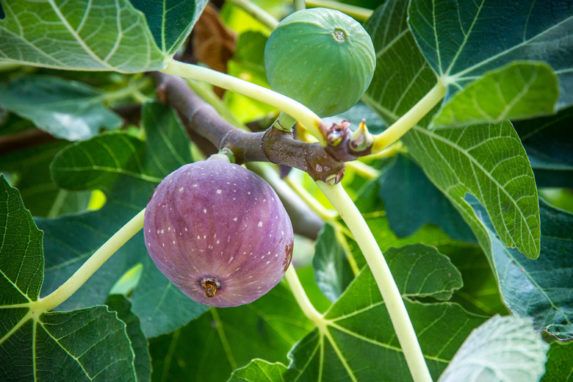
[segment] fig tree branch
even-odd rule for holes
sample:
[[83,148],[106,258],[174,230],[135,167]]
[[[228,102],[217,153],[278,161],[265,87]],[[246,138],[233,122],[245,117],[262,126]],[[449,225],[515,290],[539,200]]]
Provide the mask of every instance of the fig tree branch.
[[43,131],[35,129],[30,129],[19,133],[0,137],[0,153],[5,154],[9,152],[34,146],[55,140],[51,135]]
[[[300,169],[308,173],[313,179],[327,182],[335,183],[341,179],[344,169],[344,162],[354,160],[359,154],[351,152],[348,143],[350,139],[349,134],[343,135],[341,142],[337,142],[337,146],[322,146],[318,143],[309,143],[296,140],[291,133],[272,128],[262,132],[247,132],[237,129],[221,117],[213,107],[205,102],[192,91],[183,79],[162,73],[153,73],[157,81],[157,88],[160,99],[169,104],[176,110],[184,123],[188,132],[202,137],[209,141],[217,149],[228,148],[233,151],[238,162],[242,163],[256,161],[263,161]],[[330,129],[344,132],[347,126],[334,125]]]
[[311,110],[299,102],[272,90],[208,68],[176,61],[172,59],[162,71],[164,73],[178,76],[183,78],[207,82],[213,85],[229,90],[234,91],[265,103],[269,104],[290,115],[302,124],[304,128],[308,130],[316,137],[320,140],[326,140],[326,127],[320,118]]
[[[186,82],[177,77],[167,75],[160,73],[152,73],[157,81],[159,97],[171,105],[177,111],[183,122],[190,137],[206,155],[214,154],[219,149],[225,147],[226,142],[235,142],[233,147],[236,159],[241,162],[253,162],[257,160],[267,162],[271,161],[262,149],[264,132],[258,133],[245,132],[236,128],[221,117],[219,113],[209,104],[188,87]],[[251,163],[249,167],[256,172],[262,175],[273,187],[283,202],[294,224],[295,233],[315,240],[320,230],[323,226],[323,221],[299,199],[293,191],[282,182],[276,173],[256,163]],[[317,144],[313,144],[311,149],[306,152],[311,156],[315,150],[320,150],[324,156],[324,148]],[[288,142],[294,141],[289,134],[282,134]],[[341,168],[344,164],[336,162],[337,168]],[[270,154],[271,159],[280,156]],[[302,156],[294,159],[299,163]],[[292,166],[295,162],[289,162]],[[306,166],[303,160],[302,164]]]

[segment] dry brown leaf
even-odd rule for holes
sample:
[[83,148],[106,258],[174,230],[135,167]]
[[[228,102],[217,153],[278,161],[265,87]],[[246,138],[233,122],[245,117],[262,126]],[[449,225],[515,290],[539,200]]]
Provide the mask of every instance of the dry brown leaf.
[[199,19],[195,26],[192,38],[193,50],[195,58],[212,68],[219,71],[227,72],[227,64],[234,54],[236,46],[236,37],[234,33],[224,26],[219,17],[218,11],[211,5],[209,4]]

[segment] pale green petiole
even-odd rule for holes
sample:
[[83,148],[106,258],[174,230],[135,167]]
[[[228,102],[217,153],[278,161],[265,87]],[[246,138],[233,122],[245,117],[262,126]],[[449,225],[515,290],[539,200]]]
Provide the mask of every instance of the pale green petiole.
[[227,2],[232,4],[240,8],[245,12],[258,21],[267,27],[268,29],[273,30],[278,26],[278,20],[271,15],[265,10],[260,7],[256,4],[248,0],[227,0]]
[[384,257],[370,229],[354,203],[340,184],[332,186],[321,182],[316,182],[320,189],[339,212],[341,217],[352,233],[365,258],[377,284],[385,304],[414,381],[419,382],[427,382],[432,380],[415,332],[400,293]]
[[442,82],[438,81],[434,87],[407,112],[383,132],[374,136],[374,143],[371,152],[373,154],[381,151],[396,142],[409,131],[437,105],[442,99],[444,97],[446,88]]
[[75,293],[104,263],[128,241],[143,228],[145,208],[143,209],[113,235],[97,250],[90,257],[74,274],[55,290],[48,295],[32,303],[30,308],[36,313],[46,312],[60,305]]
[[294,7],[296,11],[305,9],[305,0],[293,0]]
[[307,204],[307,206],[323,220],[327,222],[332,222],[336,220],[338,213],[325,207],[317,200],[297,181],[291,176],[284,177],[284,180],[289,187]]
[[314,323],[316,327],[321,328],[325,326],[326,322],[321,313],[317,311],[309,299],[300,281],[292,264],[288,268],[285,274],[285,277],[295,299],[297,303],[307,318]]
[[314,7],[319,7],[337,10],[350,16],[358,20],[362,21],[366,21],[373,14],[372,10],[331,0],[306,0],[306,5]]
[[322,141],[324,141],[320,128],[322,122],[320,118],[308,108],[300,103],[290,98],[272,90],[208,68],[176,61],[170,61],[162,72],[189,79],[207,82],[213,85],[245,95],[259,101],[269,104],[286,113],[301,123],[309,132]]

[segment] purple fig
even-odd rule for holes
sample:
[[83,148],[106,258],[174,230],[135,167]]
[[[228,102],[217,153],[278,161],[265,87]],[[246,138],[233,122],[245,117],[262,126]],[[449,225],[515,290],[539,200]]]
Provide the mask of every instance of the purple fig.
[[183,166],[166,177],[158,186],[146,209],[144,229],[145,243],[151,258],[163,274],[192,299],[204,304],[221,307],[235,306],[249,303],[264,295],[279,282],[291,261],[293,246],[293,230],[289,217],[274,190],[258,176],[238,165],[230,163],[223,157],[216,155],[207,160]]

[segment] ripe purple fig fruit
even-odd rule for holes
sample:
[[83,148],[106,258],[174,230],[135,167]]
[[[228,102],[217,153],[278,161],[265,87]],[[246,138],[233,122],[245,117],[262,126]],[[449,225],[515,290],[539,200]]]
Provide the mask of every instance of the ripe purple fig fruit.
[[230,163],[224,156],[216,155],[207,160],[183,166],[166,177],[156,189],[146,209],[144,228],[145,244],[152,259],[163,274],[192,299],[203,304],[220,307],[238,306],[254,301],[269,291],[279,282],[291,261],[293,246],[293,229],[287,213],[273,189],[257,175],[238,165]]

